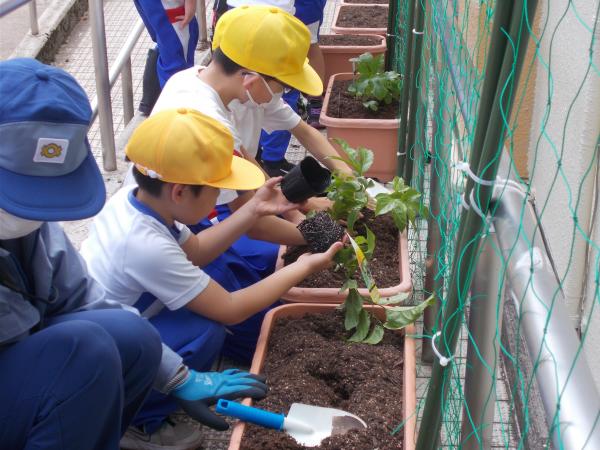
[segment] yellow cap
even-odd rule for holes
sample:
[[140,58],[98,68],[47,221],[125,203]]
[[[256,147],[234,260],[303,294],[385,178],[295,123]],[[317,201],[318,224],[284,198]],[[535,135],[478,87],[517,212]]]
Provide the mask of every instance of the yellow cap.
[[230,132],[222,123],[195,110],[180,108],[162,111],[148,118],[135,130],[126,147],[126,154],[141,172],[149,176],[167,182],[192,185],[202,185],[239,190],[248,190],[260,188],[265,180],[263,172],[251,162],[233,155],[233,138]]
[[227,57],[242,67],[274,78],[311,96],[319,96],[324,91],[321,79],[308,62],[307,56],[310,44],[310,31],[300,20],[278,8],[271,6],[245,5],[233,9],[223,14],[217,23],[212,44],[213,49],[220,48]]

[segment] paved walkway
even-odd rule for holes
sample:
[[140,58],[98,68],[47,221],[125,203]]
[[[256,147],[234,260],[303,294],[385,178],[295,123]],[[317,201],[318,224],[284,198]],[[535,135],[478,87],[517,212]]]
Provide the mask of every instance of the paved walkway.
[[[16,48],[23,38],[28,34],[30,29],[29,12],[29,6],[25,5],[7,15],[7,16],[0,18],[0,60],[4,60],[8,58]],[[37,13],[40,18],[51,0],[36,0],[37,6]]]

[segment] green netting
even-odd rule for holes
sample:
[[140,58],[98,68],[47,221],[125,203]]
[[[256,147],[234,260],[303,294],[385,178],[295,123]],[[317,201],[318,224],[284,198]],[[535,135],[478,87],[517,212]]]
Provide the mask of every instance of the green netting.
[[[436,362],[433,369],[425,362],[417,368],[423,383],[434,373],[427,397],[422,394],[417,410],[420,422],[429,425],[419,435],[419,449],[443,447],[496,448],[574,448],[571,438],[562,438],[566,428],[560,409],[547,421],[536,379],[544,364],[552,364],[556,373],[567,367],[570,381],[584,357],[593,366],[591,343],[600,341],[600,321],[598,315],[600,268],[600,233],[598,229],[598,158],[600,138],[600,50],[600,1],[538,1],[398,0],[390,4],[391,11],[397,11],[398,19],[390,33],[396,36],[395,47],[389,50],[390,66],[403,74],[406,97],[402,100],[399,136],[399,174],[421,191],[431,212],[429,219],[421,218],[409,233],[411,267],[416,301],[435,293],[440,307],[424,321],[422,355]],[[522,310],[525,296],[510,296],[506,272],[516,258],[523,258],[516,241],[520,238],[527,243],[526,262],[546,265],[554,275],[555,286],[550,293],[534,292],[534,299],[547,305],[546,326],[560,303],[568,313],[561,320],[570,324],[580,338],[570,360],[557,360],[553,353],[556,338],[544,327],[544,340],[538,351],[527,352]],[[506,252],[490,237],[490,247],[499,262],[495,269],[500,275],[495,294],[471,296],[470,288],[479,257],[481,240],[493,230],[478,213],[496,215],[500,203],[489,201],[493,190],[479,179],[495,180],[498,173],[513,180],[497,191],[495,198],[516,187],[523,193],[520,209],[521,224]],[[472,368],[465,357],[470,344],[476,362],[485,365],[493,384],[488,400],[494,409],[494,421],[465,432],[463,423],[481,423],[470,409],[465,394],[465,376]],[[494,337],[499,357],[486,359],[468,326],[470,310],[479,301],[494,301]],[[443,355],[454,357],[446,370],[440,368],[438,358],[430,351],[431,339],[439,331],[437,345]],[[600,410],[591,416],[595,424],[579,442],[598,442]],[[577,387],[580,393],[597,396],[600,376],[592,385]],[[562,385],[555,385],[559,402],[574,394]],[[537,226],[533,232],[525,228],[525,216],[531,213]],[[439,442],[437,436],[432,414],[440,414]],[[467,163],[474,176],[470,176],[461,163]],[[564,220],[563,227],[556,227],[555,220]],[[505,313],[500,302],[506,298]],[[453,347],[452,334],[459,344]]]

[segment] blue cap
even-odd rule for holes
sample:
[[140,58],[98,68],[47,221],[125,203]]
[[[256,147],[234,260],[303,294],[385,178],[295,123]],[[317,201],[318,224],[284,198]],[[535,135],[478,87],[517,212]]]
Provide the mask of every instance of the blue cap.
[[16,216],[27,219],[45,221],[78,220],[95,215],[103,206],[106,194],[102,177],[92,154],[87,136],[92,114],[88,98],[83,90],[71,75],[58,68],[43,64],[33,59],[13,59],[0,62],[0,208]]

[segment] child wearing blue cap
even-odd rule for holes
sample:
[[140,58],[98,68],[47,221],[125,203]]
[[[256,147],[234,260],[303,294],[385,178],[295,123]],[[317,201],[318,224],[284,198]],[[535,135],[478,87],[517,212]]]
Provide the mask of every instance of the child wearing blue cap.
[[[181,357],[162,344],[154,327],[134,312],[107,298],[103,289],[88,275],[85,263],[72,245],[57,221],[75,220],[93,216],[102,208],[105,200],[104,184],[86,138],[91,118],[91,109],[85,92],[69,74],[31,59],[17,59],[0,62],[0,234],[0,404],[7,415],[0,420],[0,449],[36,448],[53,449],[117,449],[124,432],[152,388],[172,396],[193,417],[212,426],[223,427],[223,422],[208,409],[218,398],[263,397],[267,392],[262,378],[234,370],[218,373],[197,373],[183,364]],[[197,435],[180,436],[181,446],[198,443]]]

